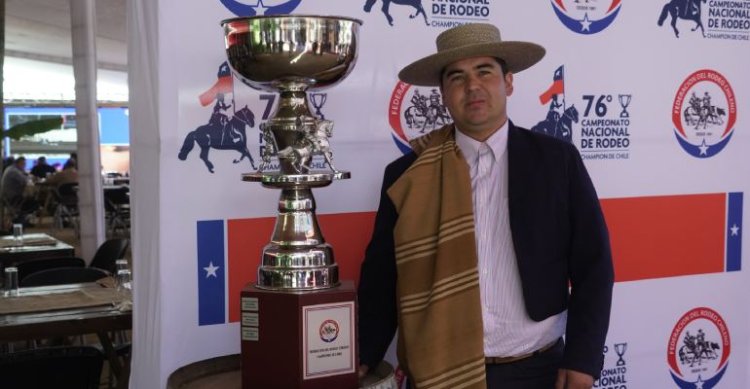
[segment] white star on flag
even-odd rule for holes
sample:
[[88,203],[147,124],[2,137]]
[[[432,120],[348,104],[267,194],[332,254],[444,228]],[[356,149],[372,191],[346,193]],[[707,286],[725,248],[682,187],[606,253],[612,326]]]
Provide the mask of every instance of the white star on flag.
[[221,267],[215,266],[213,264],[211,260],[208,267],[204,267],[203,269],[207,272],[206,277],[207,278],[211,276],[217,278],[217,270]]
[[738,227],[736,223],[730,228],[731,232],[731,236],[738,236],[738,233],[740,229],[739,226]]
[[586,13],[585,12],[584,19],[579,22],[582,24],[582,28],[581,31],[590,31],[590,26],[592,23],[588,18],[588,14]]

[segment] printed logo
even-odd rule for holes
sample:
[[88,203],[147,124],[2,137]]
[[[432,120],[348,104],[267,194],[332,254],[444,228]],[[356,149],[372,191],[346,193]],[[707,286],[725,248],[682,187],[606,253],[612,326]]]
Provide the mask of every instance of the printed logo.
[[438,88],[430,88],[414,87],[410,84],[399,81],[393,91],[389,106],[389,120],[392,130],[392,136],[398,148],[405,154],[411,151],[409,140],[426,134],[447,124],[452,121],[447,109],[443,104],[441,95]]
[[[198,156],[204,163],[210,173],[214,173],[215,167],[209,158],[210,149],[235,151],[240,153],[239,158],[235,158],[232,162],[237,164],[247,157],[252,169],[257,169],[253,155],[248,147],[247,127],[253,128],[256,123],[254,112],[262,112],[259,128],[271,117],[277,95],[268,93],[244,95],[243,104],[235,102],[234,79],[227,61],[219,66],[216,83],[198,97],[201,107],[207,107],[213,103],[213,108],[207,123],[199,126],[187,134],[178,155],[179,160],[187,160],[196,144],[200,150]],[[279,170],[278,160],[275,153],[270,155],[264,151],[270,139],[265,138],[262,131],[258,131],[257,143],[253,142],[251,149],[257,146],[258,154],[263,158],[264,170]],[[323,111],[328,97],[328,93],[308,93],[311,113],[324,121],[326,118]],[[323,155],[314,155],[310,166],[315,169],[326,169],[326,162]],[[251,135],[250,140],[257,139]]]
[[319,330],[320,339],[325,342],[330,343],[334,341],[338,337],[339,333],[339,327],[338,323],[334,320],[328,319],[323,322],[320,327]]
[[[593,388],[610,389],[627,389],[627,364],[625,354],[627,349],[628,343],[624,342],[622,343],[613,343],[612,348],[605,344],[604,349],[605,362],[600,378],[594,381]],[[611,349],[614,351],[610,352]]]
[[714,70],[704,69],[695,72],[686,78],[678,90],[673,104],[672,115],[672,120],[675,127],[675,135],[681,147],[692,156],[699,158],[707,158],[718,154],[728,143],[732,136],[737,117],[735,95],[729,82],[724,76]]
[[[726,1],[708,0],[672,0],[663,7],[657,24],[662,27],[668,17],[672,17],[670,24],[676,37],[680,38],[680,30],[677,23],[681,19],[690,23],[679,23],[682,28],[692,25],[691,31],[700,30],[703,38],[750,41],[750,0]],[[706,13],[705,3],[709,5]]]
[[229,0],[219,0],[227,9],[239,17],[244,17],[269,15],[290,14],[301,2],[301,0],[251,0],[247,1]]
[[[224,62],[220,65],[217,75],[217,80],[212,87],[198,97],[199,101],[204,108],[214,102],[213,110],[206,124],[201,125],[187,134],[177,158],[185,161],[196,144],[200,147],[200,158],[205,164],[210,173],[214,173],[214,166],[208,158],[210,149],[233,150],[240,153],[240,158],[233,161],[239,164],[245,157],[249,160],[251,167],[255,169],[254,160],[247,147],[246,127],[255,127],[255,115],[247,106],[237,109],[234,100],[233,78],[228,63]],[[225,96],[230,93],[232,94],[231,104],[226,103]],[[232,112],[228,113],[231,107]]]
[[594,0],[551,0],[551,4],[556,14],[562,23],[570,30],[577,33],[586,35],[595,34],[605,29],[614,21],[618,14],[621,7],[621,0],[602,1]]
[[679,319],[672,332],[668,343],[667,358],[672,378],[680,389],[711,389],[719,382],[726,371],[731,347],[729,330],[722,317],[715,311],[706,307],[699,307],[687,312]]
[[553,77],[553,81],[549,88],[539,96],[542,105],[549,105],[547,114],[544,120],[541,121],[532,127],[531,131],[545,134],[572,143],[572,131],[573,123],[578,123],[579,119],[579,114],[574,105],[567,107],[565,100],[564,66],[560,66],[555,71]]
[[[381,5],[380,9],[383,13],[389,25],[394,27],[394,18],[391,13],[390,4],[408,6],[406,7],[399,7],[394,13],[406,15],[405,9],[409,10],[408,15],[410,19],[414,19],[423,20],[426,26],[442,28],[449,28],[472,22],[485,22],[489,20],[491,11],[490,6],[490,0],[426,0],[427,8],[423,7],[423,0],[380,0]],[[364,7],[365,12],[371,12],[374,6],[379,3],[378,0],[366,0]]]
[[577,144],[583,159],[629,159],[630,143],[630,136],[629,132],[631,115],[628,109],[632,102],[632,94],[622,93],[609,93],[587,94],[582,95],[584,109],[580,113],[574,104],[568,106],[566,102],[564,66],[562,65],[555,70],[552,83],[548,89],[539,96],[541,105],[548,105],[546,117],[530,129],[534,132],[542,133],[568,142],[573,143],[574,124],[580,124],[580,138]]

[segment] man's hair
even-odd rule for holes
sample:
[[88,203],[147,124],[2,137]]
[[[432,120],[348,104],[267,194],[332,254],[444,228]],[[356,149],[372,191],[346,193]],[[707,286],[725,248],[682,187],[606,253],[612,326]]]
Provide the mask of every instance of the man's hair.
[[15,164],[19,164],[21,162],[25,162],[26,160],[26,158],[22,156],[21,156],[17,158],[16,157]]
[[[501,71],[503,76],[507,75],[508,71],[507,63],[502,59],[498,57],[491,57],[500,65]],[[443,83],[443,77],[445,74],[445,69],[444,67],[441,71],[440,80],[440,89],[442,93]]]

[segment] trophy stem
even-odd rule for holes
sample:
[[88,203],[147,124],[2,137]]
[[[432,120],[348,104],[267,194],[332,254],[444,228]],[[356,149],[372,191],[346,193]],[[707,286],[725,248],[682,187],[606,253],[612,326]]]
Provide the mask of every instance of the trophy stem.
[[279,213],[270,243],[264,247],[261,265],[258,270],[258,287],[262,289],[285,290],[311,290],[331,288],[338,285],[338,267],[334,260],[332,248],[325,241],[320,230],[315,213],[315,201],[311,189],[306,187],[288,187],[282,189],[278,206]]

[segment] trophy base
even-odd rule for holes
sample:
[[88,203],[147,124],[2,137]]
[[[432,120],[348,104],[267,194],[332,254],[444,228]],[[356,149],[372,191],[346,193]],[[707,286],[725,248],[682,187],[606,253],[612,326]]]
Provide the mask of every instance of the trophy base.
[[338,287],[312,292],[300,292],[262,290],[249,283],[241,292],[241,331],[242,389],[262,388],[267,389],[358,389],[356,334],[356,291],[352,281],[344,281]]
[[351,173],[347,171],[312,171],[308,174],[284,174],[280,172],[255,172],[242,174],[242,180],[250,182],[261,182],[263,186],[277,188],[298,187],[302,186],[309,188],[323,187],[328,185],[334,180],[350,179]]

